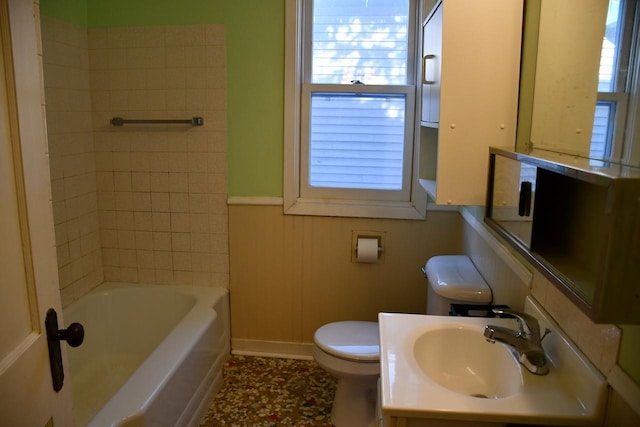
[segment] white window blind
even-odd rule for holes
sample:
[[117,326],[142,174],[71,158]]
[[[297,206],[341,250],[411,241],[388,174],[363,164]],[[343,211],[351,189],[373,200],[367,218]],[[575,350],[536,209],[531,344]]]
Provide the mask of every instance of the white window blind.
[[629,72],[631,37],[633,36],[632,27],[633,20],[626,15],[634,15],[634,9],[629,7],[628,0],[616,0],[609,3],[605,32],[602,46],[600,62],[598,88],[598,100],[596,104],[589,157],[603,159],[620,157],[624,135],[624,125],[628,99],[628,78]]
[[309,184],[313,186],[339,188],[352,188],[398,190],[402,188],[405,119],[405,97],[400,95],[315,93],[311,99],[310,163]]
[[616,110],[617,103],[609,101],[598,101],[596,104],[589,157],[600,159],[605,159],[611,156],[613,137],[613,132],[615,124]]

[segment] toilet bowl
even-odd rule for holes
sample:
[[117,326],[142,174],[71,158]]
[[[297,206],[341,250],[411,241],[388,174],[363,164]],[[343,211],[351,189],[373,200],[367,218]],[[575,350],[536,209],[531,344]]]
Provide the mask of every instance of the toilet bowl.
[[[324,325],[317,330],[314,335],[313,357],[322,368],[338,379],[338,383],[331,413],[331,420],[335,427],[370,427],[377,426],[375,415],[377,381],[380,371],[379,331],[377,322],[355,321],[341,321]],[[489,304],[492,298],[491,290],[467,256],[456,255],[452,256],[439,256],[430,258],[423,269],[429,283],[427,295],[426,314],[448,315],[451,303],[480,304]]]
[[341,321],[327,324],[319,328],[314,335],[313,356],[318,365],[338,379],[335,397],[332,405],[331,420],[335,427],[352,426],[375,426],[376,383],[380,373],[379,331],[377,322],[355,321]]

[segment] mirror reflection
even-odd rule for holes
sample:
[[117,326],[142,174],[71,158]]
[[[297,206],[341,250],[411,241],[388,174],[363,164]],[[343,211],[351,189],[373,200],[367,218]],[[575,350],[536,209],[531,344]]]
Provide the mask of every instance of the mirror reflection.
[[535,194],[536,172],[536,167],[507,157],[495,156],[493,170],[493,191],[491,195],[492,206],[491,211],[491,218],[508,232],[512,236],[517,239],[523,247],[529,249],[531,245],[532,223]]
[[640,12],[637,0],[538,0],[529,5],[528,12],[539,16],[538,34],[531,35],[535,40],[525,40],[531,50],[537,41],[534,84],[532,93],[531,124],[529,139],[524,145],[520,143],[519,150],[528,152],[533,148],[560,152],[640,167]]

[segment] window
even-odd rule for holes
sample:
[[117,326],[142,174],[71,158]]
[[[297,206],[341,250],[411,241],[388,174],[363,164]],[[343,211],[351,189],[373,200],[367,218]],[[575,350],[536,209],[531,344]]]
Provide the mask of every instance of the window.
[[287,28],[285,112],[285,209],[287,213],[347,216],[396,217],[420,217],[412,201],[413,158],[416,87],[415,82],[416,58],[415,37],[417,0],[287,0]]
[[632,0],[610,0],[609,5],[601,54],[598,88],[598,99],[596,106],[591,145],[590,157],[601,159],[620,159],[625,157],[625,132],[628,142],[632,140],[632,133],[626,129],[626,121],[629,104],[634,98],[630,99],[634,76],[631,70],[635,61],[637,67],[638,59],[632,56],[633,46],[638,44],[638,34],[634,32],[634,22],[638,13],[635,9],[638,1]]

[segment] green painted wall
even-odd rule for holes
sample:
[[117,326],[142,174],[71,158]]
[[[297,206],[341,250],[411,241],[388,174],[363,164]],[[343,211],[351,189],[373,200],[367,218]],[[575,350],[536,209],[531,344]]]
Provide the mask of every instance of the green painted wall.
[[[246,2],[232,2],[219,0],[110,0],[86,0],[88,11],[88,24],[89,28],[102,27],[117,27],[140,26],[200,24],[205,23],[223,23],[226,10],[232,3],[244,3]],[[257,1],[248,1],[247,3],[260,3]]]
[[284,90],[284,0],[271,0],[231,1],[227,0],[229,11],[227,18],[228,100],[229,148],[228,159],[230,196],[262,196],[283,197],[283,126]]
[[228,118],[228,191],[230,196],[282,197],[283,175],[284,0],[179,0],[41,0],[42,14],[91,28],[98,27],[146,26],[161,25],[179,25],[209,23],[221,23],[226,25],[227,54]]
[[87,0],[42,0],[40,3],[40,13],[43,15],[57,18],[64,21],[83,27],[88,27]]

